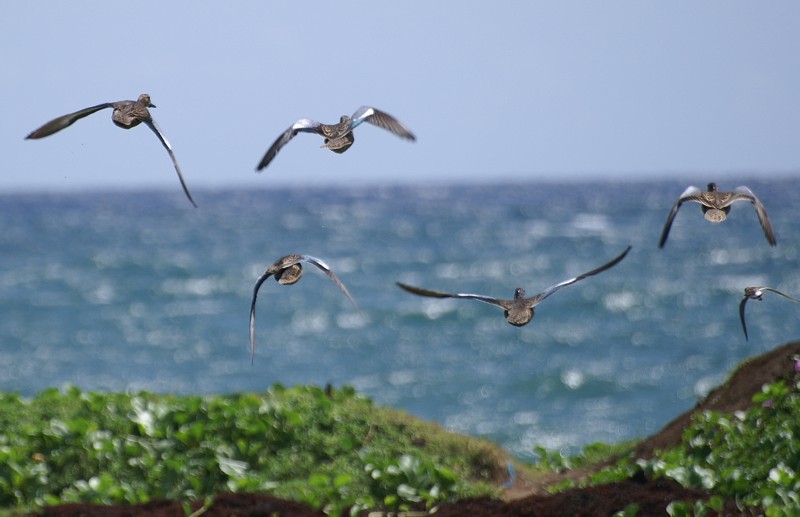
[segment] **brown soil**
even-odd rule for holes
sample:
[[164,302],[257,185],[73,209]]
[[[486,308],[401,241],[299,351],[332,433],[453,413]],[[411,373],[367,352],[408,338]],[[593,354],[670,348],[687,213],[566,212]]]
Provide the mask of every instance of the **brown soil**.
[[[548,494],[546,487],[567,478],[577,480],[588,475],[591,470],[575,470],[535,479],[518,478],[514,486],[505,492],[503,500],[483,498],[467,500],[441,506],[434,515],[439,517],[474,516],[478,517],[525,516],[610,516],[631,504],[638,504],[637,516],[666,515],[666,506],[672,501],[693,501],[707,499],[710,494],[701,490],[686,489],[666,479],[648,480],[642,474],[622,482],[580,489],[570,489],[554,495]],[[760,391],[762,385],[790,375],[794,367],[793,356],[800,354],[800,342],[793,342],[750,360],[740,366],[724,384],[711,392],[691,410],[679,416],[657,433],[636,445],[635,450],[638,457],[651,457],[655,451],[672,447],[680,443],[682,433],[696,412],[707,410],[729,412],[748,409],[754,394]],[[323,513],[296,502],[284,500],[261,494],[235,494],[226,493],[217,495],[208,508],[202,509],[202,502],[192,503],[192,511],[207,517],[250,516],[279,516],[283,517],[322,516]],[[186,516],[182,503],[171,501],[156,501],[140,505],[108,505],[67,504],[44,509],[38,515],[57,517],[93,517]],[[726,501],[724,515],[757,515],[753,509],[742,513],[733,501]]]

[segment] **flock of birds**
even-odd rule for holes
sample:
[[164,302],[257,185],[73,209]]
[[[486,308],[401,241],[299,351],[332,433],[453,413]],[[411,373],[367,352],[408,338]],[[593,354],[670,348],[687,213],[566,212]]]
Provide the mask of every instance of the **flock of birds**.
[[[321,147],[340,154],[348,150],[354,143],[353,130],[364,122],[383,128],[402,138],[413,141],[417,138],[406,126],[392,116],[373,107],[363,106],[349,116],[343,115],[337,124],[323,124],[307,118],[300,119],[278,136],[256,167],[256,171],[261,171],[269,165],[281,149],[299,133],[315,133],[325,140]],[[136,101],[131,100],[103,103],[55,118],[29,134],[25,139],[39,139],[53,134],[71,125],[78,120],[106,108],[113,108],[112,122],[120,128],[129,129],[144,123],[154,132],[170,156],[185,194],[193,206],[197,206],[187,186],[171,146],[152,117],[148,108],[156,108],[148,94],[141,94]],[[632,246],[628,246],[623,252],[610,261],[592,270],[554,285],[531,297],[527,297],[524,288],[516,288],[513,299],[502,299],[476,294],[434,291],[397,282],[400,288],[415,295],[438,298],[472,299],[502,308],[507,323],[516,326],[524,326],[532,320],[536,306],[560,289],[614,267],[625,258]],[[731,192],[720,191],[715,183],[708,183],[707,192],[691,185],[680,196],[672,207],[661,234],[659,248],[665,246],[672,224],[680,207],[688,201],[700,204],[705,219],[715,223],[724,222],[734,202],[745,201],[753,205],[768,243],[776,247],[777,241],[765,208],[749,188],[740,185]],[[308,255],[293,254],[282,257],[269,266],[256,282],[253,291],[250,314],[250,338],[251,362],[255,354],[255,319],[256,301],[260,287],[271,275],[279,284],[292,285],[302,277],[302,263],[312,264],[323,272],[339,287],[355,308],[359,310],[352,296],[330,267],[321,259]],[[744,307],[749,300],[761,300],[765,292],[772,292],[799,304],[799,299],[767,286],[754,286],[744,288],[744,296],[739,305],[739,314],[744,336],[748,339]]]

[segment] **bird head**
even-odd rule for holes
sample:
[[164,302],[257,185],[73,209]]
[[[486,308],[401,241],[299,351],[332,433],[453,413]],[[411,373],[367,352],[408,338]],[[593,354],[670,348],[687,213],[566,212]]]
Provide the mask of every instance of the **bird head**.
[[151,107],[155,108],[156,107],[151,101],[149,94],[142,94],[138,97],[137,102],[141,104],[142,104],[146,107]]

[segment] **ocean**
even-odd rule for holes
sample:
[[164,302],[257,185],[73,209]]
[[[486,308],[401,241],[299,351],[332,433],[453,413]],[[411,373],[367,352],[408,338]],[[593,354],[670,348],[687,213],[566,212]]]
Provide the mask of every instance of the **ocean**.
[[[46,388],[75,385],[85,390],[212,394],[267,390],[273,384],[349,385],[372,400],[436,422],[450,430],[496,441],[520,459],[533,459],[536,444],[573,453],[592,441],[614,442],[649,435],[692,406],[741,361],[800,337],[800,306],[771,293],[747,306],[749,342],[743,337],[737,307],[745,286],[766,285],[800,296],[799,240],[795,196],[800,190],[800,179],[719,182],[723,191],[746,183],[764,203],[778,237],[778,247],[769,247],[750,203],[736,203],[723,224],[708,223],[695,203],[682,206],[664,250],[658,248],[659,235],[671,206],[691,181],[636,181],[194,191],[199,208],[193,209],[178,188],[162,191],[1,194],[0,202],[0,389],[32,396]],[[631,244],[634,248],[618,266],[558,291],[537,307],[533,320],[525,327],[509,326],[499,308],[471,300],[422,298],[400,290],[397,281],[436,290],[512,298],[516,287],[524,287],[529,296],[609,261]],[[309,264],[299,283],[286,287],[269,279],[260,289],[257,307],[255,361],[251,365],[248,326],[254,280],[277,258],[294,253],[311,255],[327,262],[354,296],[360,314],[326,276]],[[692,183],[704,189],[706,178]]]

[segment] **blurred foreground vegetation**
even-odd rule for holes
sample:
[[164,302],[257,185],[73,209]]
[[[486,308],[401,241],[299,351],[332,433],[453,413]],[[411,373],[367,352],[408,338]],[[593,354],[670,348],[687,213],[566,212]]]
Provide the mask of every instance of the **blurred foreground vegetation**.
[[[767,517],[800,515],[800,358],[795,357],[793,371],[783,379],[763,386],[761,392],[754,395],[750,409],[729,414],[713,411],[706,411],[696,414],[691,424],[684,429],[681,444],[675,448],[657,452],[653,458],[643,460],[624,452],[614,465],[594,472],[584,481],[577,483],[567,480],[551,489],[556,491],[571,487],[606,483],[623,480],[640,473],[649,478],[669,477],[685,487],[705,490],[715,495],[708,503],[677,503],[672,505],[669,515],[714,515],[721,506],[721,498],[735,500],[743,511],[743,515],[750,515],[748,507],[763,508]],[[556,470],[565,470],[582,466],[584,454],[567,459],[539,448],[540,464]],[[597,449],[604,449],[601,443],[587,448],[591,456],[597,456]],[[636,515],[634,510],[624,515]]]
[[377,407],[350,389],[326,391],[315,387],[284,388],[277,385],[266,393],[223,396],[175,396],[146,393],[110,394],[84,392],[76,388],[47,390],[30,400],[11,394],[0,394],[0,507],[33,508],[67,502],[138,503],[161,498],[198,501],[223,491],[262,492],[303,502],[336,514],[347,507],[397,509],[432,506],[438,502],[497,492],[497,476],[507,476],[507,456],[489,442],[456,435],[397,411]]
[[[112,394],[84,392],[76,388],[46,390],[30,400],[14,394],[0,394],[0,507],[23,510],[67,502],[140,503],[155,499],[204,500],[220,492],[260,492],[298,501],[337,515],[344,510],[430,508],[440,503],[481,495],[497,495],[513,473],[508,455],[490,442],[454,434],[399,411],[378,407],[351,389],[325,390],[315,387],[286,388],[276,385],[266,393],[219,396],[177,396],[146,393]],[[681,445],[646,460],[631,456],[632,444],[592,445],[572,458],[538,448],[539,463],[535,468],[515,463],[521,476],[553,480],[551,492],[570,487],[607,483],[643,474],[650,478],[668,477],[687,487],[704,489],[715,495],[707,503],[675,502],[670,505],[670,516],[711,515],[721,506],[721,498],[736,500],[743,509],[752,505],[763,508],[769,517],[800,513],[800,361],[790,376],[763,387],[748,410],[729,414],[708,411],[698,414],[684,431]],[[587,476],[552,476],[569,470],[587,472]],[[637,515],[637,507],[632,504],[623,515]]]

